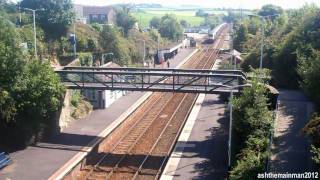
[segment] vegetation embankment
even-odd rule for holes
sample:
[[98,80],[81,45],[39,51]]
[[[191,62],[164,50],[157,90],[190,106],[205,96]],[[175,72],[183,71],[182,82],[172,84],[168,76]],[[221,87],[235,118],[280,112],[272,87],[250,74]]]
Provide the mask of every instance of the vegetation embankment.
[[251,82],[252,86],[244,88],[243,92],[240,96],[233,99],[232,102],[234,106],[233,115],[233,130],[232,134],[233,138],[232,149],[232,153],[233,165],[230,174],[230,179],[256,179],[257,174],[265,171],[266,160],[269,154],[269,138],[273,128],[273,113],[268,108],[268,91],[266,87],[267,83],[260,78],[259,77],[259,71],[253,72],[253,78]]
[[[313,143],[312,148],[314,162],[319,165],[320,147],[319,141],[320,137],[319,129],[320,127],[320,117],[319,112],[320,98],[319,94],[320,90],[320,70],[319,66],[320,58],[320,43],[319,38],[320,34],[319,30],[320,12],[320,8],[313,4],[309,4],[299,9],[283,10],[279,7],[271,5],[265,5],[257,14],[265,18],[251,17],[243,18],[241,22],[239,19],[234,22],[235,34],[234,48],[246,54],[242,66],[243,69],[248,71],[250,66],[255,68],[259,67],[260,53],[260,48],[262,36],[264,37],[263,67],[271,70],[272,79],[271,84],[277,87],[294,88],[302,89],[316,105],[316,112],[302,131],[311,138]],[[263,28],[264,33],[261,32]]]
[[[62,108],[65,89],[61,84],[59,78],[54,72],[51,66],[64,61],[65,64],[74,59],[72,40],[69,35],[76,32],[77,55],[80,66],[91,66],[112,61],[121,65],[138,66],[142,65],[143,43],[145,41],[146,51],[146,59],[150,61],[157,47],[157,40],[161,48],[182,38],[182,28],[175,16],[167,16],[162,19],[162,30],[154,29],[144,32],[136,26],[136,20],[125,6],[114,7],[116,11],[116,21],[114,26],[95,24],[82,24],[74,22],[74,11],[71,1],[59,1],[25,0],[21,1],[21,15],[17,4],[5,0],[0,2],[0,22],[1,26],[0,33],[0,69],[0,133],[1,139],[0,146],[8,148],[6,149],[22,148],[41,139],[56,128],[55,115]],[[73,92],[70,100],[73,110],[70,115],[76,118],[82,117],[84,112],[90,112],[92,108],[78,92]],[[38,9],[36,16],[36,27],[37,31],[36,44],[34,42],[32,13],[25,8]],[[105,56],[101,60],[102,54],[110,54]],[[35,51],[35,44],[37,48],[37,57]]]
[[80,92],[81,91],[76,90],[71,92],[70,104],[72,105],[71,117],[75,119],[83,118],[84,117],[92,111],[93,109],[92,105],[88,102],[84,100]]
[[5,18],[5,14],[2,9],[0,20],[0,108],[0,130],[1,144],[5,149],[20,148],[31,143],[35,142],[45,135],[46,132],[50,132],[51,128],[55,124],[54,118],[55,114],[62,104],[62,98],[64,93],[64,89],[60,82],[60,80],[48,63],[41,63],[38,59],[34,59],[28,52],[24,52],[20,47],[21,41],[19,34],[15,27],[9,20]]

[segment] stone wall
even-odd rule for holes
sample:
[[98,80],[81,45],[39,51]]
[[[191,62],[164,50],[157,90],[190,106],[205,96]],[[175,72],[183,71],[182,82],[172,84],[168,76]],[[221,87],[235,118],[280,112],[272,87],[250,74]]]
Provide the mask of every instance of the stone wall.
[[71,117],[71,112],[72,114],[73,109],[70,102],[71,96],[71,90],[66,90],[65,96],[63,104],[63,107],[61,108],[60,115],[59,115],[57,120],[58,124],[59,129],[60,127],[60,131],[61,131],[68,126],[68,124],[74,120],[75,119]]

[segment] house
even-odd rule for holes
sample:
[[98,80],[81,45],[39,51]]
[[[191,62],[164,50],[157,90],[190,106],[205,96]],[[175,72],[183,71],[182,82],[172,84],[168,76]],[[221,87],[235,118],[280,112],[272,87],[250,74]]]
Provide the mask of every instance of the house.
[[[82,91],[82,95],[92,104],[94,109],[102,109],[107,108],[114,102],[118,99],[123,96],[127,93],[126,91],[118,90],[91,90],[87,89]],[[114,63],[110,62],[99,67],[116,68],[118,68],[122,66],[120,66]],[[96,79],[103,78],[101,77],[95,76]]]
[[78,22],[86,23],[90,23],[109,24],[115,24],[116,17],[116,13],[115,9],[111,6],[92,6],[76,5],[75,3],[74,7],[76,16],[76,20],[77,18]]

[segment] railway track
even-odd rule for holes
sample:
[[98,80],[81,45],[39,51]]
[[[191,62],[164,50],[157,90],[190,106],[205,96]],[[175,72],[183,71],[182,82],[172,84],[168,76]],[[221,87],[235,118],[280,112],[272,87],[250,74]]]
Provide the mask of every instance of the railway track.
[[[84,167],[79,175],[78,179],[156,179],[158,178],[180,132],[194,104],[198,94],[170,93],[153,93],[151,97],[136,111],[129,117],[127,128],[122,127],[122,133],[116,134],[115,138],[111,138],[104,143],[108,145],[98,151],[101,152],[93,155],[88,164],[92,164]],[[224,41],[220,40],[215,44],[217,48],[207,47],[203,48],[190,59],[182,68],[209,69],[213,66],[214,62],[218,55],[218,50],[222,46]],[[221,33],[224,37],[225,30]]]

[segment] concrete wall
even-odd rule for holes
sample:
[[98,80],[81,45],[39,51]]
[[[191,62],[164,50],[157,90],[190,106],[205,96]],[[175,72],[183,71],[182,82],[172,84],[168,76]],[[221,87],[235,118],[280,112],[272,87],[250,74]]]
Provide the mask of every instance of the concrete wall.
[[70,102],[71,94],[71,90],[66,90],[65,96],[64,98],[63,105],[59,113],[56,118],[57,126],[58,131],[60,131],[67,127],[69,123],[73,121],[75,119],[71,117],[71,113],[73,109],[72,108]]
[[116,91],[106,90],[104,92],[104,96],[105,108],[109,107],[110,105],[118,99],[125,95],[127,93],[124,91],[119,91],[121,90]]

